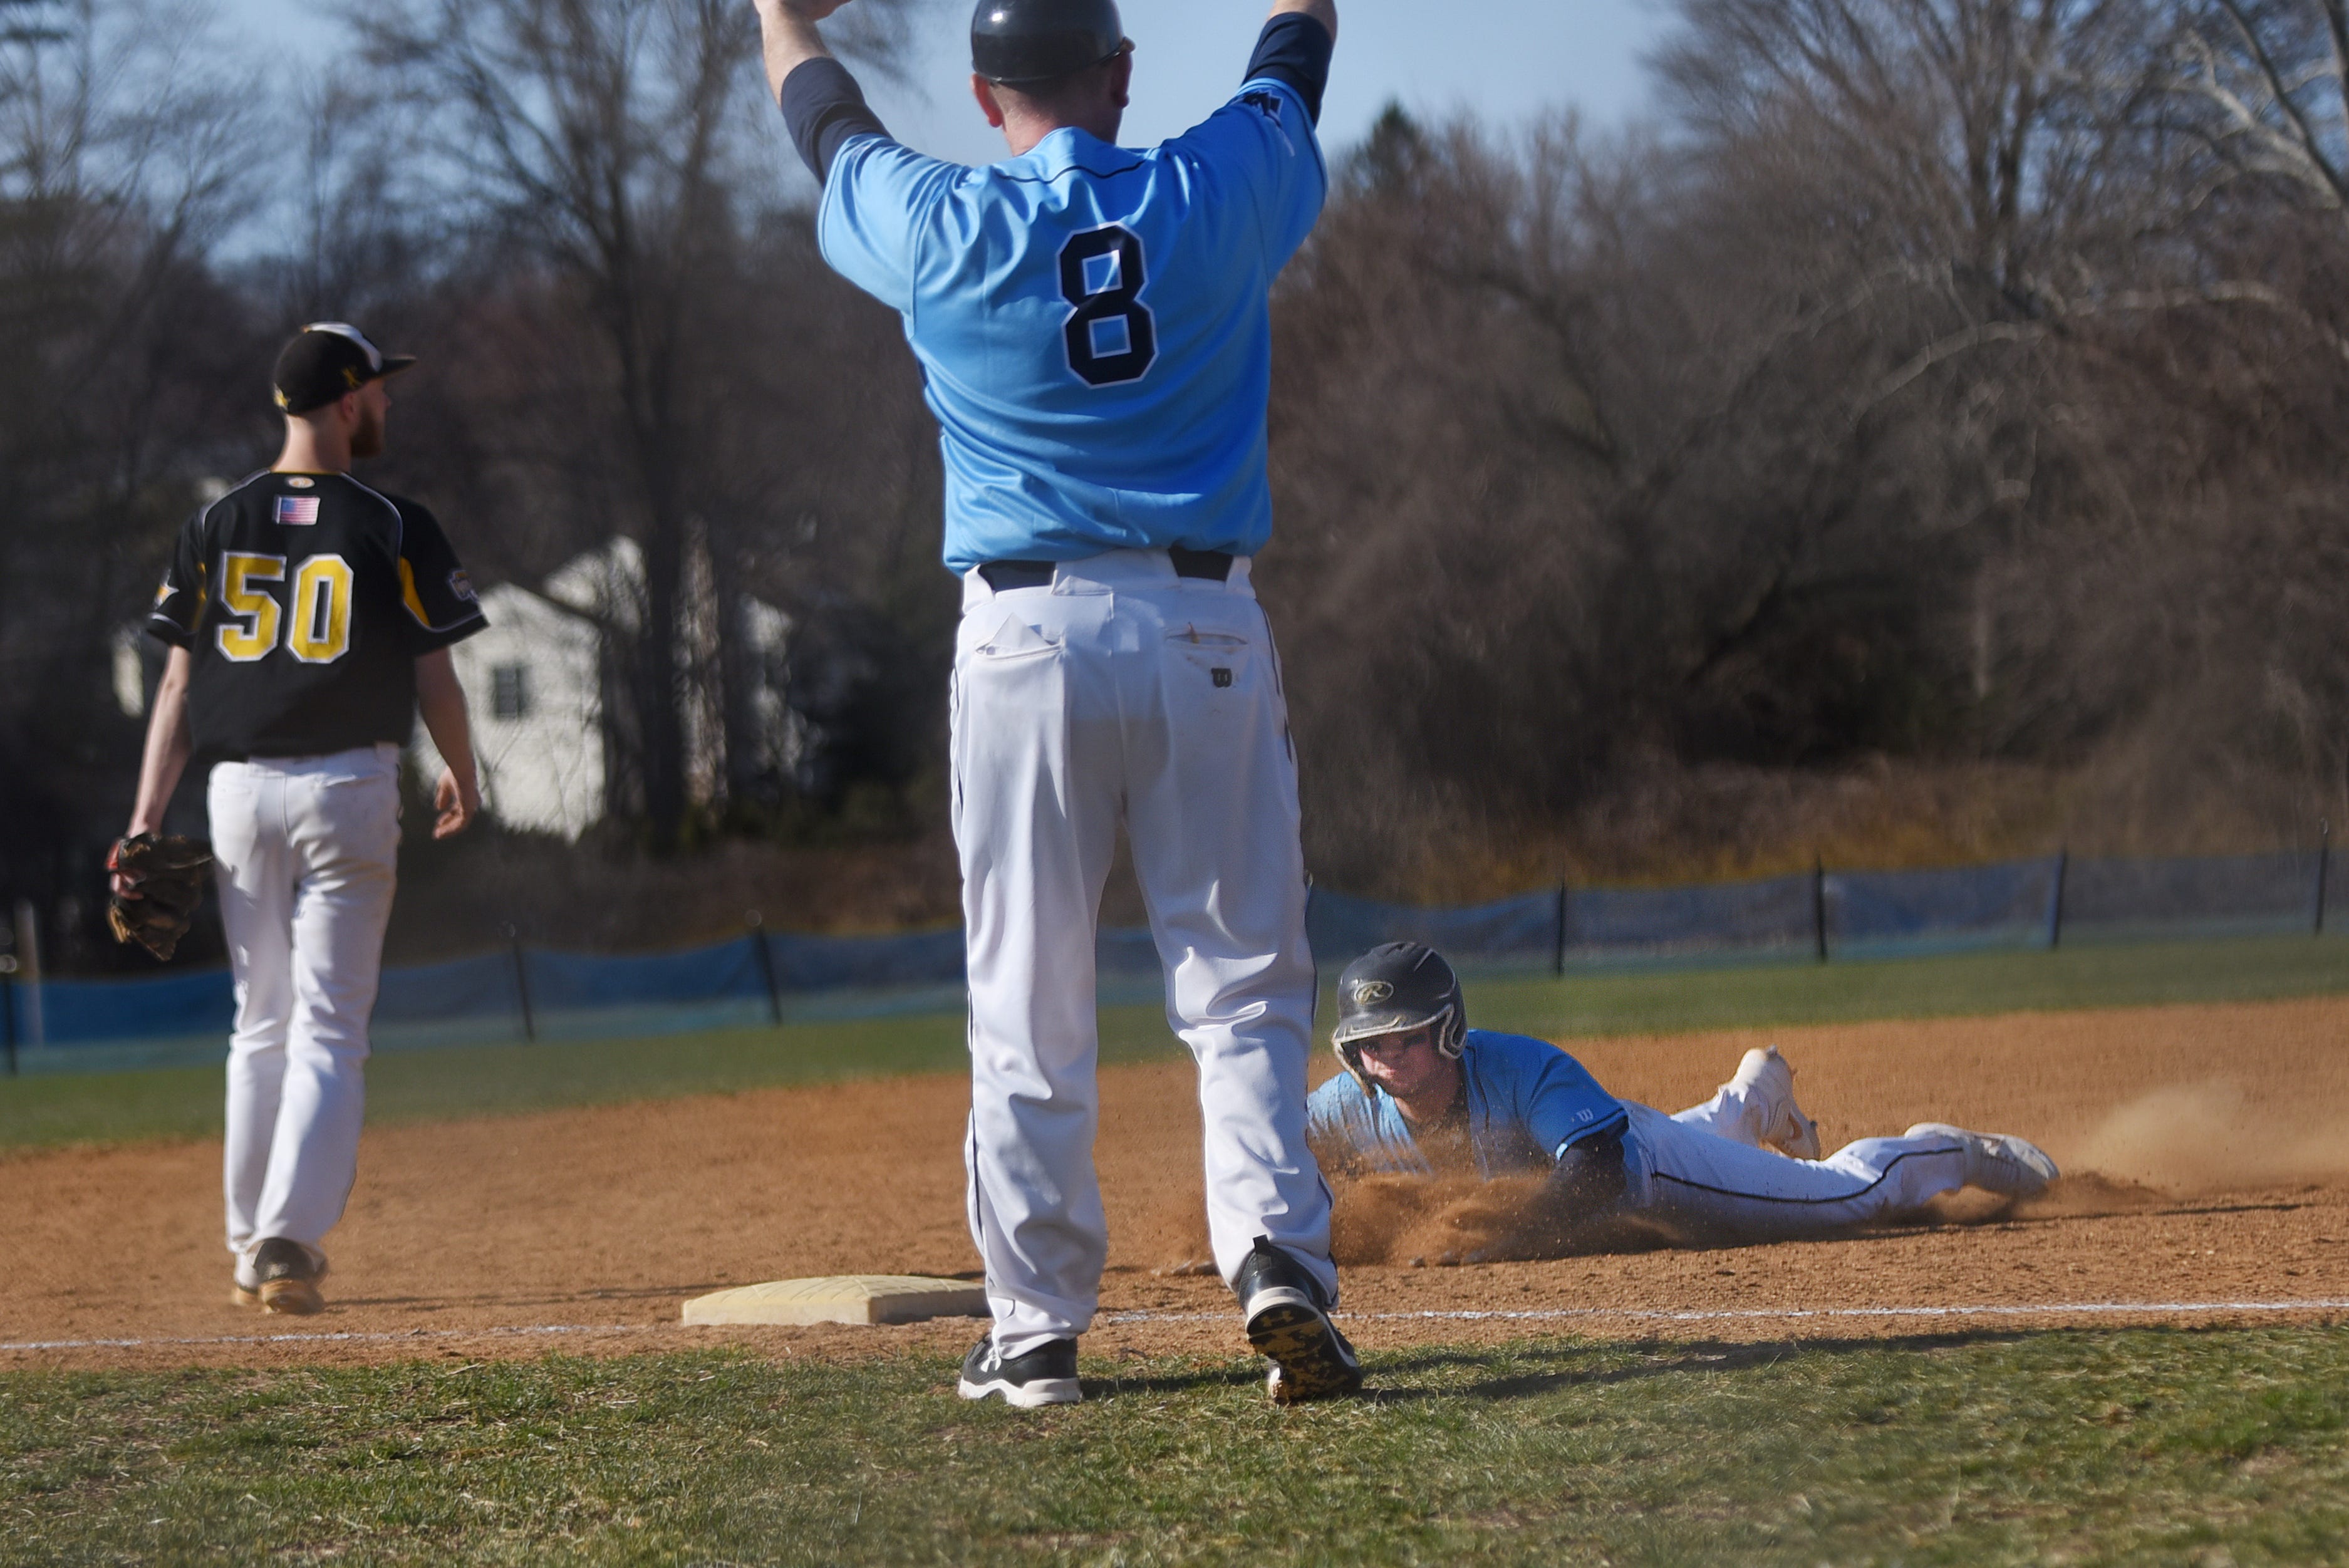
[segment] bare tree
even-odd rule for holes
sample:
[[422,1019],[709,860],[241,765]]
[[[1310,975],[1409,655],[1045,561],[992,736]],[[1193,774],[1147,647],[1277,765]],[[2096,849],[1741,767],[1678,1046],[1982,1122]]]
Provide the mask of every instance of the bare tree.
[[[743,239],[738,191],[750,115],[764,98],[757,86],[755,16],[725,0],[435,0],[408,15],[367,9],[349,13],[371,58],[402,75],[455,193],[477,202],[516,260],[539,269],[556,292],[572,296],[593,338],[573,356],[580,379],[566,459],[609,488],[609,514],[643,547],[642,602],[605,628],[622,653],[633,768],[620,773],[659,845],[676,844],[689,807],[688,713],[708,673],[688,667],[683,639],[694,542],[712,522],[693,493],[721,382],[696,374],[713,345],[740,346],[709,303]],[[864,41],[885,45],[903,5],[870,5]]]
[[2259,181],[2330,214],[2349,232],[2349,0],[2196,0],[2178,7],[2161,85],[2167,91],[2171,121],[2201,142],[2210,160],[2198,202],[2235,181]]
[[249,353],[246,312],[212,267],[213,254],[268,172],[253,150],[268,120],[265,97],[212,51],[198,9],[85,2],[10,8],[0,50],[0,775],[6,779],[5,881],[48,903],[68,929],[83,924],[63,900],[85,878],[92,845],[129,780],[114,768],[136,744],[136,727],[113,712],[109,657],[118,629],[145,597],[172,528],[193,498],[194,481],[236,443],[240,424],[265,408],[265,387],[248,381],[244,406],[218,395],[220,367]]

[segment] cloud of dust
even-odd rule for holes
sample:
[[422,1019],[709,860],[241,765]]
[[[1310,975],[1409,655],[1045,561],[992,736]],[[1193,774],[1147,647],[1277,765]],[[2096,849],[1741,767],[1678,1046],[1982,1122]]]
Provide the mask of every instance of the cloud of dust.
[[2115,1110],[2075,1153],[2071,1163],[2082,1171],[2182,1195],[2277,1186],[2331,1182],[2349,1179],[2349,1126],[2337,1119],[2321,1120],[2313,1110],[2286,1120],[2251,1106],[2240,1083],[2223,1079],[2154,1090]]
[[1544,1185],[1540,1177],[1502,1179],[1488,1183],[1476,1178],[1368,1177],[1336,1185],[1332,1254],[1339,1264],[1398,1263],[1460,1257],[1497,1243],[1513,1232],[1525,1206]]

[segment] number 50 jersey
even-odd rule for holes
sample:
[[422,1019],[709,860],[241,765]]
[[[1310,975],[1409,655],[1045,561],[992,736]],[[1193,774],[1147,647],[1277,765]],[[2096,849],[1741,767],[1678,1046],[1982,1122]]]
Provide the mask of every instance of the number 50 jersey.
[[1077,129],[1056,130],[1025,156],[976,169],[918,155],[883,134],[864,134],[843,145],[826,180],[818,232],[825,259],[848,280],[902,313],[940,428],[947,483],[946,563],[958,574],[991,560],[1075,560],[1122,548],[1185,548],[1256,555],[1271,534],[1266,425],[1270,378],[1269,286],[1316,223],[1327,192],[1327,171],[1307,102],[1287,81],[1257,77],[1221,110],[1186,134],[1150,151],[1122,150]]
[[147,626],[150,636],[193,653],[189,721],[199,763],[325,754],[410,738],[416,704],[415,659],[481,630],[487,624],[458,559],[432,514],[412,502],[385,497],[346,475],[264,472],[222,496],[184,524]]

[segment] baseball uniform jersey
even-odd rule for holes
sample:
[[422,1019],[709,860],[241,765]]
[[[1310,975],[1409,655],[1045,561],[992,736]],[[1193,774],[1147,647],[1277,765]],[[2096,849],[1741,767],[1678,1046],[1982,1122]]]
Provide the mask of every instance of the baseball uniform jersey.
[[464,572],[434,515],[416,503],[384,496],[347,475],[264,472],[244,481],[193,516],[182,528],[148,622],[149,634],[193,654],[189,718],[198,763],[325,754],[383,743],[405,745],[415,723],[415,659],[478,632],[487,625]]
[[1185,548],[1253,556],[1271,535],[1266,420],[1271,362],[1268,287],[1310,233],[1326,197],[1328,175],[1305,91],[1281,76],[1253,74],[1237,97],[1194,130],[1152,150],[1116,148],[1076,129],[1057,130],[1024,156],[977,170],[920,155],[877,132],[848,140],[830,167],[818,221],[823,255],[843,275],[902,313],[940,430],[947,485],[945,563],[958,574],[987,561],[1073,561],[1119,549]]

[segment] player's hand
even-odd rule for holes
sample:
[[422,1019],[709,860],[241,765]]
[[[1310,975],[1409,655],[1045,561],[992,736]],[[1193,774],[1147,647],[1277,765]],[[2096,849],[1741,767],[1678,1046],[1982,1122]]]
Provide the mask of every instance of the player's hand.
[[[113,894],[125,898],[141,898],[145,896],[136,890],[136,884],[120,873],[114,872],[109,874],[109,889]],[[160,825],[134,817],[123,836],[123,842],[148,833],[160,832]]]
[[435,791],[436,819],[432,834],[436,840],[445,840],[463,832],[481,812],[481,803],[477,782],[470,776],[460,781],[452,771],[445,767]]

